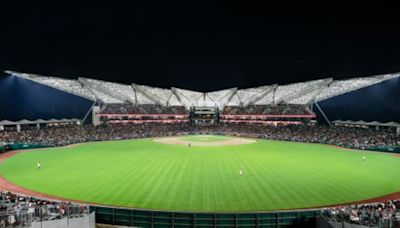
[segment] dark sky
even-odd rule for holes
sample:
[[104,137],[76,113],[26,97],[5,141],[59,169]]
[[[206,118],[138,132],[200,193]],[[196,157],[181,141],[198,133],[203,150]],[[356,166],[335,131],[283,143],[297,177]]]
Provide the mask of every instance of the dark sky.
[[190,4],[171,4],[170,0],[166,3],[135,5],[121,9],[65,8],[25,8],[3,9],[0,15],[0,70],[10,69],[18,71],[74,78],[81,76],[126,83],[132,82],[162,87],[178,87],[206,91],[235,87],[241,88],[276,83],[282,84],[326,77],[342,78],[394,72],[400,71],[400,13],[394,8],[384,8],[377,6],[366,9],[360,7],[352,9],[342,10],[328,8],[273,8],[248,1],[240,3],[216,4],[196,4],[192,0]]

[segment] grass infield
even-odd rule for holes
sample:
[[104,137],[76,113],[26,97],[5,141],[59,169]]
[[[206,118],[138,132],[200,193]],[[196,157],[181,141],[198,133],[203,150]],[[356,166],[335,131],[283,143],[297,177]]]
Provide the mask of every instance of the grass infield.
[[[19,153],[0,164],[0,174],[13,183],[29,189],[60,197],[97,203],[139,208],[169,210],[214,211],[248,211],[305,208],[351,202],[380,196],[400,191],[400,159],[388,154],[350,151],[326,145],[260,140],[251,144],[228,146],[198,146],[189,148],[185,146],[156,143],[149,139],[86,143],[71,147],[45,149]],[[42,169],[37,171],[37,160],[41,161]],[[244,170],[244,176],[239,176],[239,171],[242,166]],[[195,141],[202,137],[190,136]],[[367,156],[365,162],[360,159],[363,155]]]

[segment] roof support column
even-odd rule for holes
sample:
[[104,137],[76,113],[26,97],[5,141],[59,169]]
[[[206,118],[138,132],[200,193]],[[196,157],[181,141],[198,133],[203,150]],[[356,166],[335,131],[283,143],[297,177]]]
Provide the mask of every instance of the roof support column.
[[86,120],[89,115],[93,109],[94,106],[96,105],[97,101],[94,101],[92,105],[87,112],[83,118],[81,119],[80,123],[83,124]]
[[327,122],[329,126],[333,126],[332,125],[328,118],[320,107],[317,102],[313,103],[315,104],[317,108],[320,112],[324,118],[326,122]]

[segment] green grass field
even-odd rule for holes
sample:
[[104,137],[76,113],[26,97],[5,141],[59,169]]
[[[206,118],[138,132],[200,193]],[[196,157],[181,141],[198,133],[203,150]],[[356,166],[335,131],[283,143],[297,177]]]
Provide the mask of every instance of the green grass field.
[[[0,174],[17,185],[48,194],[66,198],[97,203],[139,208],[171,210],[218,211],[245,211],[305,208],[350,202],[375,197],[400,191],[400,159],[388,154],[370,153],[345,150],[326,145],[260,140],[252,144],[229,146],[194,146],[190,148],[182,145],[170,145],[157,143],[149,139],[87,143],[71,147],[36,150],[18,154],[10,158],[0,165]],[[36,164],[39,159],[42,164],[42,169],[37,171]],[[239,168],[244,167],[245,175],[239,176]],[[362,155],[366,155],[366,161],[361,160]]]

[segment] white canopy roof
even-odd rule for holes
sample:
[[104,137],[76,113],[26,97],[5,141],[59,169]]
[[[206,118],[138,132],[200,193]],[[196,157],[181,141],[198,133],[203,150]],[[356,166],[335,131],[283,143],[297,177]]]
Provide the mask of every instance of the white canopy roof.
[[346,121],[340,120],[334,120],[336,121],[332,121],[332,123],[337,124],[344,124],[355,125],[372,126],[377,126],[394,127],[400,127],[400,123],[394,122],[393,121],[391,122],[383,123],[378,121],[374,121],[370,122],[359,120],[361,121],[357,121],[345,120]]
[[165,89],[142,85],[132,84],[123,84],[81,77],[75,80],[59,78],[60,77],[47,76],[9,71],[5,73],[23,78],[69,93],[94,101],[98,100],[104,103],[158,104],[165,106],[176,106],[181,105],[187,108],[191,106],[217,106],[222,109],[225,105],[244,106],[254,104],[260,105],[277,104],[283,103],[305,105],[310,103],[317,102],[373,85],[394,78],[399,77],[400,73],[389,74],[340,80],[335,80],[328,78],[284,85],[268,85],[254,88],[242,89],[234,88],[210,92],[200,92],[177,88]]
[[12,125],[16,125],[21,124],[19,125],[30,124],[40,124],[59,123],[65,123],[78,122],[81,120],[77,119],[58,119],[42,120],[44,119],[30,120],[23,119],[18,121],[1,120],[0,122],[0,126]]

